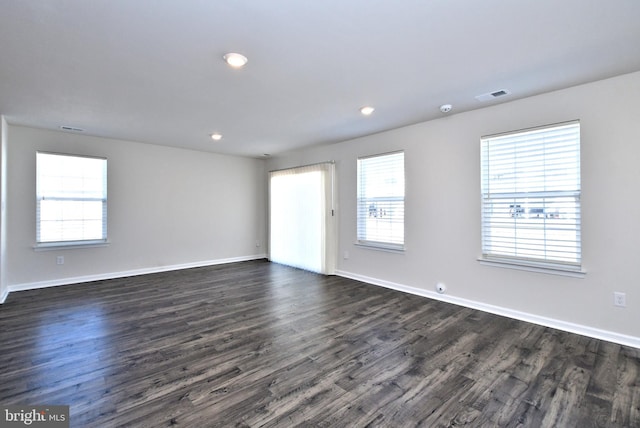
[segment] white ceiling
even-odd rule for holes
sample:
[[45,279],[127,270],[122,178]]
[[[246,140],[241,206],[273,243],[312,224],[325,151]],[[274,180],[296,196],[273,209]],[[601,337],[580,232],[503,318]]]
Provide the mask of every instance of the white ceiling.
[[[640,0],[160,0],[2,0],[0,7],[0,111],[10,123],[55,129],[63,125],[81,128],[92,135],[247,156],[274,155],[298,147],[340,141],[443,116],[438,106],[450,102],[453,114],[540,93],[640,70]],[[233,70],[222,61],[223,54],[236,51],[250,58],[244,70]],[[473,97],[500,89],[508,89],[512,94],[482,104]],[[376,111],[367,118],[359,114],[360,106],[375,105]],[[216,143],[208,137],[216,130],[225,136]]]

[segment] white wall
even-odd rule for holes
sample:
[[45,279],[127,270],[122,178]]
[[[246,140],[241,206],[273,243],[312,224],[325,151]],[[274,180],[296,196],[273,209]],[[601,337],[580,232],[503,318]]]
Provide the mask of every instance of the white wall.
[[6,167],[7,157],[6,153],[7,141],[7,124],[4,116],[0,116],[0,303],[3,303],[7,296],[8,288],[6,279],[7,267],[6,230],[6,182]]
[[[264,161],[188,150],[10,125],[8,129],[7,247],[8,265],[7,279],[10,290],[82,281],[97,278],[264,257],[265,223]],[[35,155],[37,150],[108,157],[108,238],[111,244],[106,247],[59,250],[35,251]],[[56,258],[64,255],[65,265],[56,265]]]
[[[337,144],[308,149],[270,160],[266,169],[275,169],[328,160],[336,160],[339,195],[339,272],[343,275],[487,310],[612,340],[640,347],[640,276],[636,271],[640,258],[640,199],[636,195],[640,179],[640,72],[476,110]],[[581,123],[582,220],[584,278],[573,278],[480,265],[477,260],[481,253],[480,216],[480,136],[565,121],[579,119]],[[356,157],[399,149],[405,150],[406,168],[406,253],[398,254],[356,247]],[[613,307],[613,291],[626,292],[627,308]],[[441,297],[432,292],[438,280],[448,285],[447,294]],[[349,259],[342,258],[346,250]]]

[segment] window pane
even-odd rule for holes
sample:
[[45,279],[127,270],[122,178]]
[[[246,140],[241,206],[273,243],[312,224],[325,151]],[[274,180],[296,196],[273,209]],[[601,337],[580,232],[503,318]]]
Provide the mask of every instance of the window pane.
[[542,198],[540,199],[529,199],[525,202],[520,202],[513,200],[497,200],[485,201],[483,213],[483,240],[485,248],[490,250],[492,255],[499,255],[531,259],[554,260],[573,263],[578,262],[580,256],[578,244],[580,239],[579,232],[579,200],[575,198]]
[[43,200],[40,205],[40,237],[39,242],[54,242],[72,240],[72,241],[83,240],[98,240],[103,239],[103,233],[102,229],[103,221],[103,201],[95,201],[57,200]]

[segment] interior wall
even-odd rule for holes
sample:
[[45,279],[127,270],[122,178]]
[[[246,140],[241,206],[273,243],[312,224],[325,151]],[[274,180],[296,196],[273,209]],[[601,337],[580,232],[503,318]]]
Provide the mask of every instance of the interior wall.
[[[70,282],[97,277],[153,271],[265,257],[264,250],[266,212],[264,186],[265,175],[264,160],[230,156],[25,127],[8,125],[7,253],[9,269],[7,279],[10,290]],[[35,156],[37,150],[107,157],[108,163],[108,246],[91,248],[35,250],[36,166]],[[56,264],[57,256],[64,256],[64,265]]]
[[[532,318],[576,326],[630,338],[633,343],[640,344],[640,282],[635,268],[640,256],[640,199],[633,196],[640,182],[640,72],[615,78],[457,114],[451,114],[443,118],[336,144],[307,149],[270,159],[267,168],[276,169],[335,159],[338,184],[339,255],[338,268],[340,274],[398,288],[404,287],[424,295],[498,309],[498,313],[528,314]],[[579,119],[581,124],[582,232],[583,279],[481,265],[477,260],[481,254],[480,214],[480,137],[487,135]],[[356,157],[401,149],[405,151],[406,183],[406,251],[401,254],[356,247]],[[613,306],[613,291],[626,292],[627,308]],[[436,295],[434,289],[439,281],[448,286],[445,296]]]

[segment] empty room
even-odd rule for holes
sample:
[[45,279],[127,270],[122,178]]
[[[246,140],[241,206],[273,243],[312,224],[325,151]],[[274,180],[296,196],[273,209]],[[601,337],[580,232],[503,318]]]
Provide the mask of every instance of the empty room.
[[640,276],[635,270],[640,256],[640,80],[640,3],[636,0],[455,0],[343,1],[2,0],[0,10],[0,426],[61,427],[640,427]]

